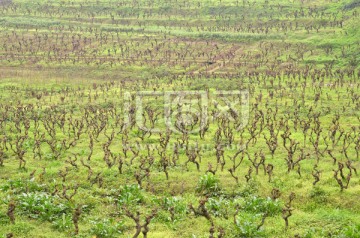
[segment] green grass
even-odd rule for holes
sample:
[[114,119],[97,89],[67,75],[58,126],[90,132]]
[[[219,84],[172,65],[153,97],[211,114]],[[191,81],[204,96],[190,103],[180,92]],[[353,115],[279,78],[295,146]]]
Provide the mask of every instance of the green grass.
[[[133,237],[135,231],[134,222],[126,214],[124,206],[133,213],[140,211],[142,221],[156,208],[157,214],[150,223],[148,238],[177,237],[209,237],[211,223],[203,214],[199,203],[209,195],[205,206],[211,216],[216,236],[222,229],[227,237],[358,237],[360,222],[359,204],[360,178],[353,172],[348,188],[341,192],[333,173],[338,167],[325,149],[331,150],[338,162],[347,162],[342,146],[350,141],[347,154],[354,167],[360,171],[356,145],[360,131],[359,73],[359,1],[258,1],[155,1],[84,1],[60,2],[15,0],[13,5],[0,5],[0,155],[3,161],[0,171],[0,238],[12,233],[16,237]],[[200,147],[199,172],[195,163],[189,162],[185,149],[179,151],[179,160],[167,166],[168,180],[162,166],[163,159],[158,149],[166,131],[163,118],[156,123],[163,133],[154,133],[141,138],[141,130],[137,127],[121,130],[121,123],[128,114],[124,100],[124,92],[131,92],[134,96],[131,101],[135,106],[135,96],[138,91],[159,92],[180,91],[209,92],[210,98],[209,112],[217,111],[212,100],[217,90],[249,90],[249,121],[243,133],[234,131],[233,147],[224,147],[224,168],[218,163],[215,148],[217,130],[224,121],[209,115],[210,125],[203,139],[198,133],[189,134],[189,146]],[[247,154],[234,174],[238,181],[228,172],[233,166],[231,159],[236,153],[235,145],[243,146],[251,137],[251,126],[262,113],[265,121],[273,117],[276,107],[278,111],[273,123],[278,133],[278,146],[273,157],[263,136],[270,137],[270,124],[250,142],[245,150],[253,160],[256,153],[264,153],[266,163],[274,166],[271,182],[260,165],[258,175]],[[301,162],[301,177],[297,172],[297,166],[289,172],[285,159],[288,155],[281,136],[286,131],[286,124],[293,140],[300,143],[293,160],[301,156],[300,148],[310,155]],[[16,136],[25,136],[27,121],[29,121],[28,137],[20,148],[25,151],[26,168],[19,168],[19,158],[10,146],[16,147]],[[291,205],[294,210],[289,218],[289,228],[285,228],[282,212],[292,191],[297,195]],[[336,116],[340,115],[338,126],[345,132],[336,145],[330,139]],[[105,160],[104,146],[114,129],[114,138],[109,148],[117,163],[110,168],[113,158]],[[164,96],[142,102],[163,112]],[[82,209],[79,224],[79,235],[74,234],[73,213],[79,205]],[[52,119],[54,124],[56,150],[51,150],[51,134],[44,124]],[[138,151],[124,153],[126,132],[129,144],[142,146],[136,157],[131,159]],[[7,213],[10,200],[15,202],[15,224],[11,224]],[[137,174],[145,175],[144,166],[150,166],[149,176],[142,181],[142,189],[138,188]],[[85,124],[75,145],[65,149],[79,130],[78,126],[81,121]],[[313,144],[317,124],[321,128],[318,154]],[[41,160],[33,149],[36,141],[44,132],[44,137],[41,141]],[[182,134],[173,132],[169,140],[170,145],[183,140]],[[274,202],[270,198],[273,189],[279,189],[282,195]],[[321,173],[319,182],[314,186],[314,164]],[[91,161],[87,160],[90,150],[90,134],[92,134],[94,146]],[[173,148],[165,150],[165,158],[173,162]],[[308,120],[311,125],[305,136],[302,127]],[[258,228],[265,212],[270,212],[262,226]],[[229,139],[222,131],[221,142],[226,144]],[[97,135],[96,131],[102,123],[107,126]],[[250,166],[253,170],[250,179],[246,179]],[[120,158],[123,162],[122,173],[118,169]],[[260,131],[261,119],[254,127]],[[313,117],[320,112],[318,124]],[[40,116],[38,128],[35,123],[36,116]],[[149,156],[146,145],[153,149]],[[344,173],[346,178],[349,171],[346,167]],[[229,122],[230,128],[235,126],[233,122]],[[66,112],[62,122],[62,111]],[[190,205],[198,212],[193,212]]]

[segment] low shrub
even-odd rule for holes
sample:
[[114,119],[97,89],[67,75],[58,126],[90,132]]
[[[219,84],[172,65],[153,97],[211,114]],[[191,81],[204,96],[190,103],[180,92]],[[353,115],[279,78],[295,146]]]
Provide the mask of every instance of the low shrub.
[[198,184],[196,188],[196,192],[201,193],[199,194],[205,195],[214,196],[220,193],[221,189],[220,188],[219,179],[214,175],[210,173],[209,173],[200,177]]
[[259,214],[268,214],[268,216],[273,216],[281,213],[282,209],[280,202],[276,199],[275,201],[268,197],[267,198],[263,198],[255,196],[251,196],[251,197],[246,198],[243,205],[243,209],[247,212]]
[[63,213],[71,212],[71,207],[69,203],[65,203],[61,202],[57,196],[52,196],[46,193],[40,192],[36,192],[34,193],[24,193],[18,196],[17,197],[17,201],[18,205],[17,207],[20,212],[21,213],[35,219],[39,219],[49,221],[53,221],[58,218],[62,216]]
[[94,220],[90,221],[90,222],[92,226],[90,230],[90,233],[98,238],[112,238],[119,237],[119,233],[120,234],[123,232],[124,228],[124,223],[122,222],[116,222],[112,219],[96,219],[98,220]]
[[235,219],[236,223],[234,233],[235,231],[235,237],[242,237],[246,238],[255,237],[264,237],[264,233],[263,229],[259,226],[261,223],[262,216],[258,214],[257,215],[245,213],[240,213]]

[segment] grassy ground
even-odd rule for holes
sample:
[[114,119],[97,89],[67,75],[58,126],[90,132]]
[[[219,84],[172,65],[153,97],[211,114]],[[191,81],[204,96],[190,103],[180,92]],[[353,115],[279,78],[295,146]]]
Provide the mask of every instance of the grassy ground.
[[[213,231],[215,237],[360,237],[360,180],[358,175],[360,142],[359,5],[357,1],[182,1],[84,1],[58,2],[0,1],[0,113],[0,235],[19,237],[134,237],[135,223],[131,216],[139,213],[142,226],[147,216],[150,222],[148,237],[209,237]],[[197,132],[185,134],[174,128],[169,133],[163,119],[164,105],[169,106],[163,92],[173,92],[172,103],[184,90],[208,97],[208,128],[203,137]],[[223,117],[216,114],[222,112],[213,100],[219,101],[215,94],[219,90],[248,92],[249,112],[234,119],[228,109]],[[151,112],[159,115],[153,126],[161,131],[150,134],[140,128],[137,119],[145,120],[145,127],[151,127]],[[142,91],[151,92],[148,98],[141,98],[145,115],[137,115],[136,96]],[[277,143],[273,156],[268,145],[272,130]],[[235,110],[247,112],[246,99],[242,98],[243,104],[235,104]],[[200,119],[197,97],[193,96],[195,114]],[[271,180],[263,168],[271,165],[273,169]],[[289,226],[285,226],[285,217],[290,209]],[[183,144],[177,154],[172,147]],[[174,114],[179,105],[170,104]],[[245,123],[243,129],[237,130],[239,123]],[[235,168],[231,159],[237,154]],[[126,127],[128,117],[133,126]],[[273,196],[275,191],[280,191],[281,196]],[[162,147],[168,135],[168,145]],[[291,141],[299,145],[291,148]],[[292,192],[296,197],[289,202]],[[181,119],[172,117],[173,123]],[[75,216],[78,207],[81,215]]]

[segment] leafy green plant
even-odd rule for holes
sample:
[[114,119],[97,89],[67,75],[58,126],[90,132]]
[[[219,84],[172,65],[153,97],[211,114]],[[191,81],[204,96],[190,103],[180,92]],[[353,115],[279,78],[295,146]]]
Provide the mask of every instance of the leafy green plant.
[[158,204],[162,207],[164,211],[158,214],[156,219],[159,220],[167,222],[172,222],[174,223],[178,221],[183,219],[186,214],[188,210],[187,204],[181,198],[177,197],[166,197],[161,200],[158,201]]
[[258,225],[262,223],[261,222],[262,216],[258,214],[256,215],[251,214],[247,213],[240,213],[235,219],[235,227],[236,237],[264,237],[265,234],[263,229]]
[[351,225],[344,228],[342,234],[338,237],[343,238],[360,238],[360,224],[355,224],[357,225]]
[[59,200],[57,196],[52,196],[46,193],[37,192],[35,193],[27,193],[29,194],[23,193],[17,197],[18,203],[17,207],[21,213],[27,215],[32,218],[44,220],[49,221],[53,221],[58,218],[64,213],[70,212],[71,208],[69,203],[63,203]]
[[64,212],[61,217],[62,218],[57,219],[52,222],[52,228],[53,228],[59,231],[65,231],[71,229],[73,227],[72,218],[73,217],[66,215]]
[[127,205],[127,206],[132,205],[138,204],[144,201],[144,197],[142,193],[142,191],[138,185],[126,185],[120,188],[120,193],[118,199],[118,203],[120,206]]
[[247,212],[259,214],[268,214],[268,216],[273,216],[279,214],[281,211],[281,205],[279,201],[275,200],[275,201],[268,197],[267,198],[263,198],[255,196],[251,196],[251,197],[246,198],[242,207]]
[[222,197],[217,197],[219,198],[209,198],[206,204],[207,209],[215,216],[218,217],[227,217],[230,207],[230,201]]
[[208,173],[202,176],[201,176],[198,182],[198,184],[196,188],[196,192],[197,192],[204,195],[214,195],[218,194],[221,190],[219,182],[219,179],[212,174],[213,173]]
[[124,229],[124,223],[122,222],[116,222],[112,219],[108,219],[104,218],[106,219],[99,219],[90,221],[90,222],[92,226],[89,232],[99,238],[109,238],[118,237],[120,233],[121,234]]
[[241,192],[241,196],[245,197],[250,196],[252,196],[258,192],[259,188],[259,187],[258,183],[254,180],[251,180],[247,183],[246,184],[244,188]]
[[315,229],[314,228],[310,228],[310,229],[306,231],[306,233],[301,237],[307,238],[311,238],[315,237]]
[[18,194],[28,192],[38,192],[43,191],[46,185],[42,184],[39,184],[34,181],[26,179],[20,179],[9,180],[1,186],[0,185],[0,190],[6,192],[11,190],[13,194]]

